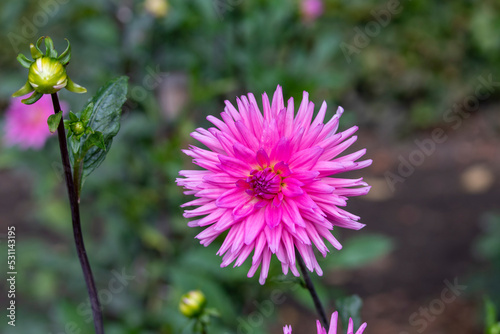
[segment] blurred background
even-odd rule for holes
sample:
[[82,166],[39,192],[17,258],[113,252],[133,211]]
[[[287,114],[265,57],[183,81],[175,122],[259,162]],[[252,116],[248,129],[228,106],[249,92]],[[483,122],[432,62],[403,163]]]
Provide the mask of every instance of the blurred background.
[[369,334],[448,333],[483,333],[485,296],[500,307],[500,212],[499,208],[500,146],[500,5],[496,0],[448,2],[351,0],[285,0],[281,1],[247,0],[39,0],[0,2],[0,28],[3,44],[0,56],[0,105],[2,136],[0,151],[0,268],[7,268],[6,226],[17,227],[17,327],[7,326],[5,278],[0,281],[1,333],[91,333],[93,329],[84,283],[74,247],[65,187],[61,179],[57,141],[53,136],[36,147],[24,147],[7,139],[8,110],[17,109],[10,95],[25,83],[27,71],[16,62],[17,53],[29,54],[29,45],[43,35],[50,35],[60,53],[66,46],[64,38],[70,39],[73,52],[68,72],[74,81],[86,87],[90,94],[78,95],[62,91],[60,97],[77,112],[105,81],[124,74],[130,77],[129,98],[124,108],[121,129],[104,164],[86,181],[81,200],[82,219],[87,249],[103,304],[107,333],[191,333],[191,323],[178,312],[179,297],[191,289],[201,289],[221,317],[214,319],[209,333],[282,333],[282,325],[291,324],[295,333],[314,333],[316,316],[308,294],[281,275],[280,265],[274,261],[267,284],[261,287],[256,278],[246,278],[248,267],[219,269],[221,259],[215,255],[222,239],[205,249],[193,239],[200,229],[188,228],[179,205],[187,200],[174,181],[179,170],[193,167],[180,150],[195,142],[188,134],[198,127],[207,127],[206,115],[219,115],[227,98],[234,103],[237,95],[271,93],[281,84],[286,98],[294,97],[297,105],[305,89],[317,106],[325,99],[331,116],[339,104],[345,108],[341,130],[357,123],[360,135],[350,152],[365,147],[374,165],[347,177],[363,176],[373,188],[367,196],[351,199],[346,209],[361,217],[367,226],[359,232],[338,229],[333,232],[345,247],[320,262],[326,275],[313,278],[329,311],[339,309],[361,315]]

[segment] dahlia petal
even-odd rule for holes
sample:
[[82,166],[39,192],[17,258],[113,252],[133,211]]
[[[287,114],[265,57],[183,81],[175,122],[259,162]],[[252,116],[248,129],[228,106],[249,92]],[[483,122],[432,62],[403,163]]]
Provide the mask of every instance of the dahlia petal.
[[282,239],[286,253],[288,257],[288,259],[287,263],[295,265],[295,253],[294,242],[291,235],[285,230],[282,231]]
[[367,325],[366,321],[365,324],[364,322],[356,332],[356,334],[362,334],[364,330],[367,326]]
[[198,127],[197,132],[190,133],[192,137],[200,142],[213,151],[217,152],[218,153],[225,153],[225,151],[221,146],[217,139],[208,131],[204,129],[200,128],[199,129]]
[[354,331],[353,326],[354,328],[353,323],[353,322],[352,318],[349,318],[348,328],[347,330],[347,334],[353,334]]
[[216,203],[212,202],[192,210],[185,210],[184,214],[182,215],[186,218],[190,218],[202,215],[208,214],[212,212],[217,209]]
[[230,131],[228,127],[224,122],[217,118],[211,115],[210,115],[205,118],[220,130],[220,131],[224,132],[228,132]]
[[255,208],[255,201],[253,197],[249,196],[249,198],[247,202],[243,201],[234,208],[233,213],[234,217],[237,218],[242,218],[247,216],[253,212]]
[[254,265],[253,263],[247,275],[247,277],[251,278],[251,276],[252,278],[259,267],[261,263],[262,262],[256,262]]
[[309,132],[306,136],[305,139],[302,140],[300,149],[306,149],[315,146],[319,146],[313,144],[317,142],[317,139],[322,130],[324,126],[324,125],[321,124],[310,128]]
[[205,239],[210,238],[214,236],[218,236],[220,233],[220,232],[215,230],[212,225],[198,234],[195,238],[202,240]]
[[289,177],[282,180],[282,184],[281,190],[284,196],[289,197],[294,197],[302,195],[304,192],[302,188],[300,187],[304,184],[293,177]]
[[271,114],[273,118],[277,116],[277,113],[283,109],[284,109],[284,101],[282,91],[282,87],[278,84],[276,91],[275,91],[273,96],[271,110]]
[[325,330],[326,331],[322,326],[319,320],[316,320],[317,332],[319,334],[325,334]]
[[324,194],[316,194],[310,193],[308,192],[310,197],[314,202],[319,203],[325,203],[323,204],[342,206],[346,206],[347,202],[343,199],[339,197],[340,194],[336,192],[341,190],[334,190],[334,194],[328,196]]
[[239,253],[235,252],[227,252],[223,257],[222,263],[221,263],[220,267],[226,267],[231,263],[237,258]]
[[236,144],[236,140],[230,136],[230,134],[223,133],[218,131],[219,132],[214,132],[214,136],[216,137],[224,151],[226,152],[226,155],[233,156],[234,156],[234,151],[233,146],[235,142]]
[[321,159],[326,160],[331,160],[344,151],[349,147],[357,140],[357,136],[353,136],[347,140],[340,144],[339,144],[332,148],[325,150],[321,157]]
[[307,186],[304,187],[310,195],[311,191],[312,193],[327,194],[332,194],[335,189],[335,188],[323,182],[319,181],[305,185]]
[[306,226],[297,206],[295,200],[288,200],[283,202],[283,212],[282,219],[286,224],[290,226],[290,225],[293,226],[293,230],[295,229],[295,225],[302,226],[300,227],[304,227]]
[[290,142],[289,141],[286,137],[281,137],[278,142],[271,152],[270,159],[274,161],[278,161],[283,163],[287,163],[290,158],[291,154]]
[[249,108],[250,122],[251,123],[254,135],[257,136],[262,132],[263,122],[263,118],[258,106],[251,101]]
[[237,224],[233,226],[232,230],[236,230],[236,234],[234,238],[234,240],[231,247],[231,252],[237,252],[244,246],[243,241],[245,237],[245,226],[242,224]]
[[233,149],[235,154],[235,158],[236,158],[250,164],[254,164],[256,163],[256,159],[255,152],[250,149],[247,147],[238,143],[233,144]]
[[243,138],[242,139],[241,135],[236,126],[236,123],[228,112],[225,111],[220,114],[230,131],[226,134],[234,138],[237,142],[242,142]]
[[248,147],[254,150],[258,148],[259,147],[259,143],[257,139],[241,121],[237,121],[235,124],[243,139],[242,142],[246,143]]
[[225,173],[220,173],[216,174],[212,174],[204,176],[203,179],[206,182],[218,186],[216,185],[225,184],[236,184],[238,178],[229,175]]
[[337,334],[337,329],[338,317],[338,313],[336,310],[332,315],[331,317],[329,330],[328,334]]
[[290,160],[289,164],[291,168],[298,168],[307,170],[313,167],[323,153],[324,149],[318,146],[310,148],[297,152],[296,156]]
[[230,101],[226,100],[225,99],[225,104],[226,106],[224,110],[235,120],[238,120],[240,116],[239,115],[238,111],[236,109],[231,103]]
[[361,149],[363,150],[360,150],[351,154],[346,155],[335,159],[335,161],[343,162],[344,161],[355,161],[361,157],[366,153],[366,149]]
[[275,165],[274,168],[275,173],[281,176],[282,177],[287,177],[291,175],[291,172],[287,164],[282,161],[281,161]]
[[219,155],[219,159],[221,163],[216,165],[221,169],[230,175],[230,176],[239,177],[239,178],[244,177],[249,174],[250,168],[247,164],[237,159],[222,155]]
[[221,216],[227,211],[223,209],[218,209],[214,211],[207,216],[201,219],[199,219],[198,224],[198,226],[204,226],[212,224],[221,218]]
[[265,250],[263,254],[262,265],[261,271],[259,279],[259,283],[263,286],[267,278],[269,270],[271,257],[271,252],[267,250]]
[[326,114],[327,106],[326,101],[323,101],[323,102],[319,110],[317,115],[314,120],[310,127],[314,128],[317,127],[319,125],[323,125],[324,119]]
[[236,99],[237,103],[238,109],[241,119],[246,126],[249,126],[250,124],[248,120],[249,120],[248,113],[248,101],[245,96],[242,96],[241,99],[237,97]]
[[316,204],[310,197],[307,193],[303,193],[303,194],[295,198],[295,204],[296,202],[298,208],[306,211],[308,210],[312,212],[314,209],[318,207]]
[[311,227],[306,230],[309,236],[309,237],[320,253],[325,257],[329,250],[328,249],[318,233],[315,227]]
[[270,228],[268,225],[264,230],[265,234],[269,248],[272,253],[276,253],[278,249],[279,246],[282,233],[282,225],[279,225],[274,228]]
[[353,189],[347,188],[337,189],[333,192],[337,195],[352,196],[359,196],[366,195],[369,191],[372,188],[369,186],[365,187],[357,188],[351,188]]
[[241,201],[245,201],[246,202],[249,198],[251,199],[252,198],[241,189],[239,188],[235,188],[233,189],[228,190],[218,198],[215,202],[216,207],[223,208],[235,208]]
[[238,267],[241,266],[251,253],[253,249],[254,248],[250,245],[247,245],[243,247],[234,265],[234,267]]
[[298,180],[305,184],[315,181],[320,174],[318,171],[309,171],[298,169],[294,169],[293,172],[293,177]]
[[193,206],[202,205],[206,204],[212,201],[211,199],[207,198],[200,198],[183,204],[182,203],[181,207]]
[[217,189],[212,188],[208,188],[198,191],[197,191],[195,195],[199,197],[203,197],[211,199],[218,199],[222,194],[228,190],[227,187],[222,187],[221,185],[221,188]]
[[320,172],[320,176],[323,177],[336,174],[338,173],[347,171],[352,170],[355,166],[356,165],[352,162],[345,162],[325,161],[320,161],[316,164],[315,169]]
[[333,235],[330,230],[326,228],[321,226],[317,226],[316,229],[317,230],[319,235],[326,239],[332,246],[338,250],[340,250],[342,249],[342,245],[340,243]]
[[291,97],[288,101],[288,106],[286,110],[285,121],[283,127],[283,136],[288,138],[291,136],[293,129],[294,123],[293,125],[294,115],[294,101]]
[[294,243],[296,244],[311,245],[311,241],[310,240],[305,229],[299,226],[296,226],[296,231],[295,229],[294,237],[300,241],[299,243]]
[[221,233],[226,230],[231,226],[234,224],[239,222],[239,220],[234,219],[232,212],[230,210],[226,210],[224,214],[222,216],[214,225],[214,229],[221,232]]
[[295,119],[295,130],[300,129],[298,128],[304,127],[303,120],[305,119],[309,104],[309,96],[308,92],[304,91],[302,100],[298,110],[297,115]]
[[283,213],[283,209],[281,205],[277,207],[272,204],[268,204],[265,210],[265,220],[268,227],[272,229],[278,225],[281,221]]
[[263,93],[262,96],[262,102],[263,106],[264,118],[266,120],[270,120],[272,119],[271,112],[271,107],[269,101],[269,97],[268,99],[267,93]]
[[257,161],[259,164],[261,168],[267,168],[270,164],[270,160],[267,154],[263,149],[259,149],[257,152],[256,157]]
[[221,170],[220,165],[215,162],[203,159],[193,159],[193,163],[201,167],[216,173],[220,172]]
[[244,244],[248,245],[255,241],[256,237],[260,234],[265,225],[265,215],[264,213],[265,209],[261,209],[246,218],[245,225],[245,231]]

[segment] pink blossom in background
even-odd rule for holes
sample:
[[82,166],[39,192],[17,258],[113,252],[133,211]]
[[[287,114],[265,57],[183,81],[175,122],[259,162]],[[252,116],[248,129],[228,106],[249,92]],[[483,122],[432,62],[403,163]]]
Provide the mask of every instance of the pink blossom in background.
[[305,20],[309,21],[313,21],[315,20],[322,15],[324,11],[324,7],[323,2],[322,0],[301,0],[300,7],[301,13]]
[[[34,149],[41,149],[44,145],[47,139],[51,135],[47,123],[47,118],[54,113],[53,107],[50,95],[44,95],[41,99],[34,104],[30,105],[26,105],[21,102],[26,96],[14,98],[11,99],[11,104],[7,109],[5,115],[5,119],[3,141],[6,146],[17,146],[23,149],[33,148]],[[67,104],[61,101],[61,106],[64,112],[67,112]]]
[[197,237],[203,246],[207,246],[226,230],[227,235],[217,254],[223,256],[222,267],[226,266],[235,261],[235,266],[240,266],[253,251],[252,264],[248,277],[252,276],[262,264],[259,282],[263,285],[267,277],[271,258],[274,253],[281,263],[284,275],[290,270],[294,275],[299,276],[296,266],[295,248],[300,253],[308,269],[322,275],[322,271],[316,260],[313,244],[324,257],[329,251],[323,239],[339,250],[342,246],[331,233],[334,225],[356,230],[363,227],[358,217],[340,208],[345,205],[349,196],[365,195],[370,187],[361,179],[346,179],[330,177],[343,172],[364,168],[371,164],[371,160],[354,162],[365,154],[365,149],[340,157],[338,156],[356,141],[356,126],[337,134],[339,119],[344,109],[340,107],[327,123],[323,123],[328,107],[324,101],[313,122],[314,104],[308,100],[308,93],[304,92],[298,112],[294,115],[294,100],[290,98],[285,108],[281,86],[277,87],[271,105],[265,92],[262,97],[263,109],[261,113],[253,93],[237,99],[238,110],[228,101],[220,119],[209,115],[207,119],[215,126],[208,129],[199,128],[190,135],[206,146],[208,150],[192,146],[183,152],[193,158],[193,162],[205,170],[182,170],[176,183],[188,190],[184,193],[198,198],[182,206],[199,206],[183,213],[185,218],[204,217],[189,221],[188,226],[205,228]]
[[[337,311],[333,313],[331,318],[330,325],[328,333],[327,333],[325,328],[322,327],[318,319],[317,322],[317,334],[337,334],[337,332],[338,312]],[[363,323],[358,330],[354,333],[354,327],[352,319],[350,317],[347,332],[347,334],[362,334],[367,325],[366,323]],[[291,326],[285,326],[283,329],[283,333],[286,334],[292,334],[292,330]]]

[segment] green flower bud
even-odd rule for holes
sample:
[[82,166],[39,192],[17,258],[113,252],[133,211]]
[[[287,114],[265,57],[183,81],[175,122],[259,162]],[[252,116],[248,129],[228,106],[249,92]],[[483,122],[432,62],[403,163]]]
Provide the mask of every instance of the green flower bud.
[[[30,44],[30,51],[34,60],[30,60],[20,53],[17,58],[22,66],[29,69],[28,79],[24,86],[11,96],[18,97],[33,92],[33,94],[28,98],[21,101],[26,104],[32,104],[39,100],[45,94],[52,94],[64,88],[72,92],[79,93],[85,93],[87,89],[75,83],[68,77],[65,67],[68,65],[71,58],[71,47],[68,40],[68,45],[66,49],[59,57],[50,37],[40,37],[36,44]],[[40,48],[42,41],[45,41],[45,55]]]
[[86,129],[84,125],[81,121],[79,121],[71,123],[70,127],[74,135],[78,136],[84,133]]
[[200,290],[194,290],[187,293],[181,297],[181,301],[179,305],[179,309],[183,315],[189,318],[194,318],[199,316],[202,314],[206,304],[206,299],[204,295]]
[[28,81],[35,91],[44,94],[52,94],[67,86],[68,78],[64,66],[56,59],[44,56],[36,59],[31,65],[29,69]]

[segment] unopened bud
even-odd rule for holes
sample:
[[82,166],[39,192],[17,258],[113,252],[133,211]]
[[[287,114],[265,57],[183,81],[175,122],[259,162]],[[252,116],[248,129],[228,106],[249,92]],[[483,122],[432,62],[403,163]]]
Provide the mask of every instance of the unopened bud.
[[44,94],[52,94],[67,86],[68,79],[65,68],[57,59],[44,56],[43,57],[37,58],[31,65],[29,69],[28,80],[29,84],[33,87],[35,91]]
[[193,318],[197,317],[202,314],[206,303],[206,299],[204,295],[200,290],[194,290],[189,292],[181,297],[181,301],[179,305],[179,309],[183,315],[189,318]]
[[86,129],[85,128],[85,127],[81,121],[77,121],[79,122],[75,122],[71,123],[70,127],[73,133],[77,136],[83,134]]

